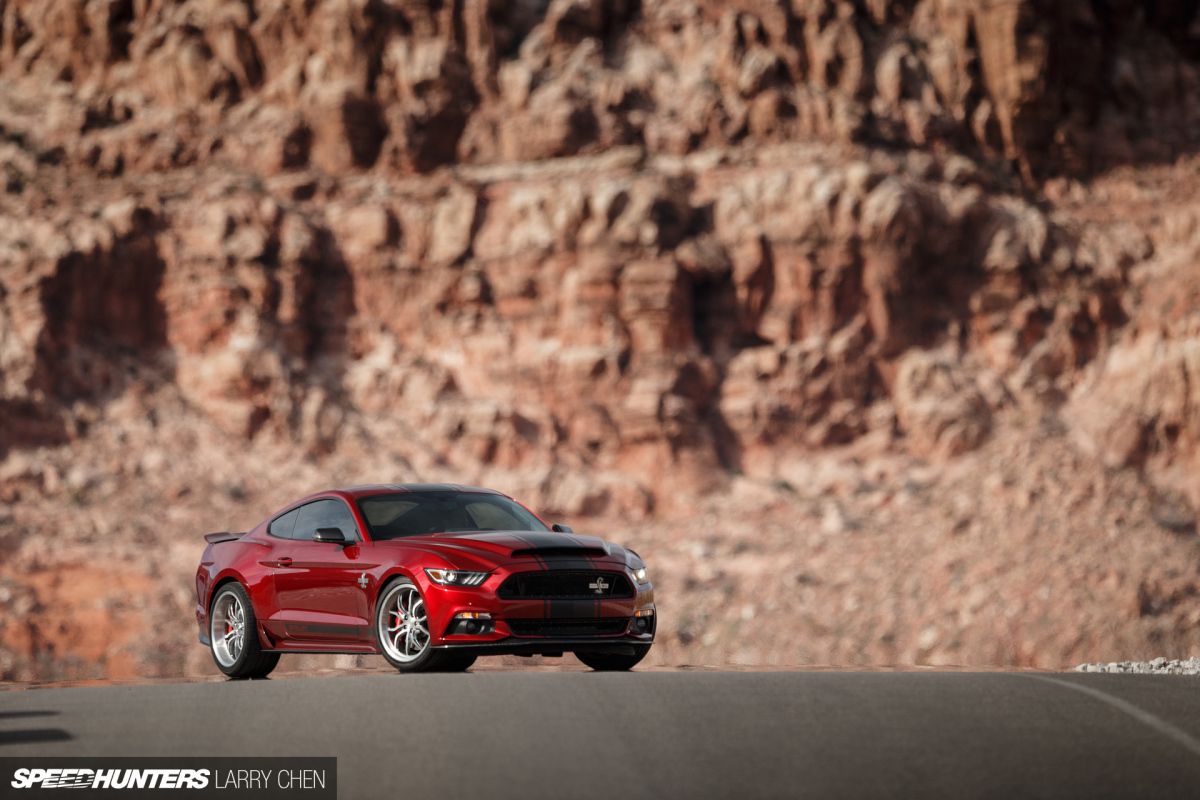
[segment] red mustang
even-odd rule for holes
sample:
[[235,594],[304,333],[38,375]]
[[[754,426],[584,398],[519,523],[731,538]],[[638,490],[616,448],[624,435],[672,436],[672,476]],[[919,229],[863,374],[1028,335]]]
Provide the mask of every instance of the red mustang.
[[595,670],[628,670],[644,658],[653,643],[656,621],[652,589],[643,560],[632,550],[544,522],[525,507],[499,492],[462,485],[365,485],[319,493],[292,504],[246,534],[210,534],[196,577],[200,642],[209,646],[220,670],[231,677],[263,677],[273,670],[282,653],[380,654],[399,671],[465,671],[480,655],[559,655],[569,651]]

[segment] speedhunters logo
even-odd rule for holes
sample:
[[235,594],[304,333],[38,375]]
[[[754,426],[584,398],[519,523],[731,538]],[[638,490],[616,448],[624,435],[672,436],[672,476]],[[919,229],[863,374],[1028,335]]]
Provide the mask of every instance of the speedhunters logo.
[[91,769],[67,768],[35,769],[22,768],[15,771],[11,786],[16,789],[37,788],[87,788],[140,789],[144,788],[179,789],[203,789],[209,785],[209,770],[153,769],[140,770],[134,769],[113,769],[96,771]]
[[2,758],[4,781],[0,786],[0,796],[14,797],[26,794],[14,790],[71,789],[73,798],[111,795],[116,792],[133,790],[139,798],[170,797],[209,797],[300,798],[316,800],[336,797],[337,758],[251,758],[230,757],[226,758]]

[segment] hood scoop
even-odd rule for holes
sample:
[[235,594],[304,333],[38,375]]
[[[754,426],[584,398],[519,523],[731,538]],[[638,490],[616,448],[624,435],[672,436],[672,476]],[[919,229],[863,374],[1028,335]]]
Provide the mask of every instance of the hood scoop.
[[546,531],[454,531],[413,538],[424,538],[429,545],[488,552],[488,557],[517,558],[607,558],[610,554],[602,538]]
[[511,552],[511,557],[536,557],[540,558],[557,557],[585,557],[600,558],[606,556],[607,552],[603,548],[589,547],[572,547],[553,546],[549,547],[516,549]]

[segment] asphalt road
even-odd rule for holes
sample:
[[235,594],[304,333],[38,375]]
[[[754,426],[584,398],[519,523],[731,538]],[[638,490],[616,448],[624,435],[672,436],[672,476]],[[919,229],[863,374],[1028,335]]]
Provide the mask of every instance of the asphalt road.
[[1169,676],[929,672],[653,672],[627,674],[494,672],[422,675],[370,675],[269,681],[68,688],[0,692],[0,755],[337,756],[340,797],[451,798],[749,798],[757,797],[1070,798],[1200,798],[1200,678]]

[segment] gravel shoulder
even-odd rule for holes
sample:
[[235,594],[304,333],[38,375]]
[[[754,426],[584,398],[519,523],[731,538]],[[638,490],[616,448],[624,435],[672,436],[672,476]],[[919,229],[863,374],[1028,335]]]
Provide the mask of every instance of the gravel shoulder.
[[1160,657],[1147,662],[1137,661],[1132,661],[1101,663],[1087,663],[1079,665],[1074,668],[1075,672],[1098,673],[1200,675],[1200,658],[1193,658],[1185,660],[1170,660]]

